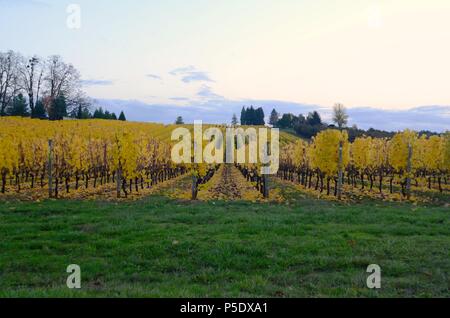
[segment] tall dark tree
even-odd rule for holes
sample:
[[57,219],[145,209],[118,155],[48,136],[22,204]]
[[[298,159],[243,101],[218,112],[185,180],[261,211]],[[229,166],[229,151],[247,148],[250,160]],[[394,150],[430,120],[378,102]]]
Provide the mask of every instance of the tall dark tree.
[[265,125],[265,116],[264,111],[261,107],[255,110],[255,118],[253,123],[254,125],[263,126]]
[[44,103],[43,102],[40,98],[36,103],[34,108],[34,112],[32,114],[32,118],[44,119],[48,117],[47,116]]
[[183,120],[182,116],[178,116],[175,122],[176,125],[182,125],[184,124],[184,120]]
[[315,112],[309,113],[307,120],[308,124],[314,126],[323,124],[320,116],[318,112],[317,111],[313,111]]
[[23,95],[24,94],[18,94],[18,95],[14,97],[12,103],[10,107],[8,107],[7,114],[11,116],[20,116],[24,117],[29,116],[28,108],[27,103]]
[[296,120],[296,116],[290,113],[286,114],[283,114],[282,118],[278,120],[277,126],[284,129],[293,128],[293,126]]
[[247,124],[250,125],[254,125],[254,123],[256,120],[256,112],[253,106],[251,106],[247,111]]
[[122,121],[126,121],[126,119],[125,115],[123,111],[122,110],[119,116],[118,120]]
[[66,115],[67,117],[67,106],[66,99],[64,95],[60,95],[55,99],[53,100],[50,106],[49,111],[49,119],[52,120],[62,120]]
[[241,113],[241,117],[240,119],[241,125],[247,125],[247,112],[245,107],[243,107]]
[[271,125],[275,127],[275,125],[276,127],[279,119],[279,115],[278,112],[274,109],[273,109],[270,116],[269,123]]
[[252,106],[248,108],[243,107],[241,114],[241,125],[265,125],[265,117],[263,109],[261,108],[256,109]]
[[91,114],[89,110],[90,109],[85,108],[81,105],[79,105],[77,110],[76,117],[78,119],[87,119],[91,118]]
[[99,107],[97,110],[96,108],[93,114],[93,118],[96,119],[105,119],[105,112],[104,112],[102,107]]
[[232,120],[231,122],[233,126],[236,126],[238,124],[238,120],[236,114],[233,114]]
[[22,58],[20,65],[20,76],[21,86],[28,96],[28,103],[32,114],[35,113],[35,105],[40,96],[39,96],[43,79],[44,71],[44,66],[41,60],[37,56],[33,56],[32,58],[28,59]]

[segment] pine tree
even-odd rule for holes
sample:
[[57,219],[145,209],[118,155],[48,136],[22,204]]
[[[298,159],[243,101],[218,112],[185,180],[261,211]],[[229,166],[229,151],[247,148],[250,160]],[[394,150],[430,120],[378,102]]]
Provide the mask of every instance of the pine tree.
[[240,121],[241,121],[241,125],[247,125],[247,111],[245,107],[243,107],[241,112],[241,116]]
[[247,125],[254,125],[254,124],[256,120],[256,114],[255,110],[253,106],[251,106],[248,110]]
[[182,125],[184,124],[184,120],[183,120],[182,116],[178,116],[175,122],[176,125]]
[[32,114],[32,118],[45,119],[47,116],[44,104],[42,100],[41,99],[36,102],[33,113]]
[[106,117],[106,113],[104,112],[102,107],[100,107],[94,111],[93,118],[96,119],[105,119]]
[[238,120],[236,114],[233,114],[232,121],[232,125],[235,126],[238,124]]
[[277,111],[274,109],[273,109],[270,116],[269,123],[271,125],[275,127],[277,124],[279,119],[279,115]]
[[15,96],[12,103],[11,107],[7,110],[7,114],[13,116],[20,116],[24,117],[29,116],[27,103],[23,95],[24,94],[20,94],[16,96]]
[[264,126],[265,124],[265,116],[264,111],[261,107],[255,110],[255,119],[253,123],[253,125]]
[[88,119],[92,116],[91,115],[88,108],[81,106],[80,104],[77,109],[77,111],[75,117],[78,119]]
[[66,99],[64,95],[59,95],[56,99],[52,101],[49,111],[49,119],[52,120],[62,120],[66,115],[67,117],[67,106]]
[[119,116],[118,120],[122,121],[126,121],[126,119],[125,115],[123,111],[122,110]]
[[313,126],[320,125],[322,124],[322,121],[320,116],[317,111],[313,111],[315,112],[309,113],[307,120],[309,124]]

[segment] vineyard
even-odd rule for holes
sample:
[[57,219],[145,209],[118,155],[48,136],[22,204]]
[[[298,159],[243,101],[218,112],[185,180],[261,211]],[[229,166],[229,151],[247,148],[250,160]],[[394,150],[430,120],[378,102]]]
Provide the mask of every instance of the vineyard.
[[[297,185],[298,191],[330,199],[334,197],[341,200],[376,195],[382,199],[420,199],[426,201],[430,193],[448,194],[449,188],[448,182],[450,167],[450,132],[441,136],[419,137],[412,131],[399,132],[392,140],[365,138],[359,138],[350,144],[346,131],[328,130],[318,134],[310,143],[286,133],[281,134],[280,166],[276,176],[260,175],[261,163],[240,164],[230,167],[211,164],[174,164],[171,160],[171,150],[174,144],[171,138],[172,131],[179,126],[141,123],[122,123],[100,120],[51,122],[10,117],[0,119],[0,150],[1,196],[38,200],[44,198],[66,198],[135,199],[171,186],[180,188],[170,192],[177,197],[184,199],[201,199],[220,198],[228,200],[238,199],[284,201],[278,189],[284,181]],[[241,189],[225,192],[229,195],[218,195],[229,187]],[[186,126],[191,132],[193,126]],[[217,126],[224,131],[226,127]]]
[[374,139],[370,137],[357,138],[353,143],[349,143],[347,133],[336,130],[328,130],[319,134],[314,138],[312,143],[301,141],[287,146],[280,156],[280,169],[278,175],[282,179],[298,183],[305,189],[322,193],[326,190],[326,196],[334,195],[340,199],[345,195],[351,197],[354,193],[363,191],[367,188],[371,194],[376,188],[380,198],[395,197],[395,192],[408,199],[412,198],[413,188],[420,192],[429,192],[437,191],[441,193],[449,191],[448,183],[450,167],[450,135],[448,131],[444,136],[418,137],[416,133],[411,131],[398,132],[391,140],[383,139]]
[[[448,251],[450,229],[448,214],[449,192],[449,134],[426,138],[409,131],[398,133],[392,140],[361,138],[350,143],[345,131],[326,130],[308,142],[285,132],[280,133],[279,172],[275,175],[261,175],[262,163],[242,164],[175,164],[171,161],[172,131],[181,126],[99,120],[59,121],[54,122],[8,117],[0,118],[0,234],[2,238],[0,264],[0,297],[332,297],[448,297],[448,274],[450,270]],[[66,267],[75,263],[82,267],[82,290],[73,290],[66,287]],[[367,289],[367,268],[368,264],[379,264],[382,268],[382,290]],[[191,132],[194,126],[184,125]]]

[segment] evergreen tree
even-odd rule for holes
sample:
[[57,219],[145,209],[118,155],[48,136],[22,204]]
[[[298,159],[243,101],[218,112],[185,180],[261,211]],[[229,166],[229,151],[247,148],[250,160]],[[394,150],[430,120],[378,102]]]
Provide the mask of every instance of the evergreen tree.
[[18,95],[13,98],[12,106],[7,109],[7,114],[13,116],[20,116],[24,117],[29,116],[27,103],[22,93]]
[[238,120],[236,114],[233,114],[232,121],[232,125],[235,126],[238,124]]
[[184,124],[184,120],[183,120],[182,116],[178,116],[175,122],[176,125],[182,125]]
[[264,117],[265,117],[263,109],[261,108],[256,109],[252,106],[248,107],[250,108],[245,108],[244,106],[241,112],[241,125],[265,125],[265,121]]
[[254,125],[254,124],[256,120],[256,114],[255,110],[253,106],[251,106],[247,111],[247,116],[246,114],[247,120],[247,125]]
[[61,95],[52,101],[49,111],[49,119],[52,120],[62,120],[66,115],[67,117],[67,106],[66,99],[64,95]]
[[321,125],[322,123],[321,117],[320,116],[317,111],[313,111],[315,112],[309,113],[307,120],[308,124],[312,126]]
[[278,112],[274,109],[273,109],[270,116],[269,123],[271,125],[275,127],[275,125],[276,127],[279,119],[279,115]]
[[265,116],[264,111],[261,107],[255,110],[255,118],[253,124],[253,125],[264,126],[265,124]]
[[126,121],[126,119],[125,115],[123,111],[122,110],[119,116],[118,120],[122,121]]
[[117,117],[115,113],[113,112],[111,115],[111,119],[113,120],[117,120]]
[[36,103],[32,114],[32,118],[44,119],[48,117],[47,116],[44,104],[42,100],[40,98]]
[[76,116],[74,116],[78,119],[87,119],[91,118],[91,114],[88,108],[84,107],[81,105],[79,105],[77,111]]
[[245,107],[243,107],[241,113],[241,120],[240,118],[241,125],[247,125],[247,111]]
[[283,114],[282,118],[278,121],[277,126],[280,128],[285,128],[283,129],[292,128],[296,120],[296,116],[290,113],[286,114]]
[[100,107],[94,111],[93,118],[96,119],[105,119],[105,113],[102,108],[103,107]]

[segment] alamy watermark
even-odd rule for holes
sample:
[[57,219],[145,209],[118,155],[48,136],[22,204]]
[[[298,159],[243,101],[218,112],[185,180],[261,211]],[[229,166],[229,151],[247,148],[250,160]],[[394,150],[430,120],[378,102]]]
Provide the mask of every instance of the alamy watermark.
[[67,6],[66,11],[68,15],[66,20],[66,24],[67,28],[72,29],[81,29],[81,6],[78,4],[71,4]]
[[[194,121],[194,137],[189,129],[182,127],[175,129],[172,133],[172,141],[179,141],[172,149],[171,157],[173,162],[177,164],[201,163],[212,164],[221,164],[225,162],[231,164],[261,164],[261,174],[277,174],[279,167],[279,129],[258,128],[227,127],[225,136],[220,128],[214,127],[208,128],[203,133],[203,126],[202,121]],[[208,144],[204,147],[205,140]]]
[[69,289],[81,289],[81,270],[80,266],[75,264],[72,264],[67,267],[66,271],[70,274],[67,279],[66,284]]
[[367,279],[367,287],[370,289],[381,289],[381,268],[379,265],[375,264],[370,264],[367,269],[367,273],[371,273],[370,274]]

